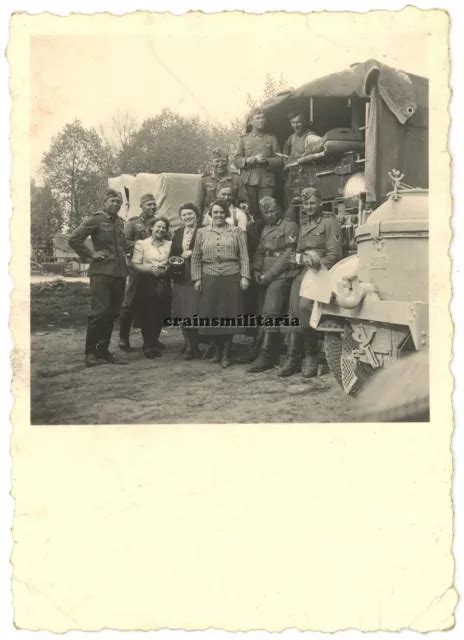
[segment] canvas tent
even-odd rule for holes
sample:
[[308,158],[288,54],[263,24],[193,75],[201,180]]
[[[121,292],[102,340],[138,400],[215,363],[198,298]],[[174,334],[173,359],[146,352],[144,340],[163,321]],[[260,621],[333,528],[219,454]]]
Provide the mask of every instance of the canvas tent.
[[120,216],[127,220],[140,214],[140,197],[146,193],[152,193],[157,203],[157,214],[168,217],[173,231],[180,226],[180,220],[178,214],[179,207],[185,202],[193,202],[202,210],[202,191],[201,176],[197,174],[165,173],[158,174],[140,173],[134,176],[124,174],[120,176],[108,179],[108,186],[121,192],[124,202]]

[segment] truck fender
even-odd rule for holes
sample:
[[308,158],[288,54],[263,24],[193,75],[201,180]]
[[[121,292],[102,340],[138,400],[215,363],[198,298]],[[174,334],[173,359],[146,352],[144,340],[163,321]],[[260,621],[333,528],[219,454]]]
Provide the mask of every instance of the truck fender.
[[345,258],[338,262],[329,270],[322,268],[317,271],[309,269],[303,278],[300,289],[300,296],[312,300],[327,304],[330,303],[333,295],[337,290],[337,283],[342,282],[344,278],[352,278],[356,275],[358,268],[358,255],[353,255]]

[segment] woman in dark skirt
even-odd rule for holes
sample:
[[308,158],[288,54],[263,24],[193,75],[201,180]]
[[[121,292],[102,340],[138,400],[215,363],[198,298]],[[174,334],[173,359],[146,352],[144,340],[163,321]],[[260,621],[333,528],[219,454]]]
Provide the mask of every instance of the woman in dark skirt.
[[[172,313],[172,318],[181,318],[185,323],[190,320],[193,325],[193,316],[198,315],[199,293],[193,286],[191,275],[191,257],[199,225],[200,213],[196,205],[192,203],[184,203],[179,210],[179,216],[183,224],[173,235],[170,254],[170,270],[173,282]],[[189,360],[198,357],[198,332],[196,328],[183,326],[182,331],[184,338],[184,359]],[[183,258],[183,263],[177,266],[173,264],[176,258]]]
[[132,266],[139,275],[135,299],[135,312],[143,337],[143,351],[146,357],[152,359],[162,354],[157,345],[162,327],[166,318],[170,316],[171,298],[171,285],[168,273],[168,263],[171,245],[171,241],[167,239],[169,231],[169,219],[160,216],[153,219],[150,237],[136,242],[132,259]]
[[200,298],[198,314],[200,318],[208,318],[212,326],[199,328],[200,334],[211,335],[215,344],[215,354],[212,361],[221,364],[224,369],[231,365],[231,347],[233,335],[238,329],[232,326],[220,326],[220,323],[232,319],[243,313],[243,301],[242,292],[247,290],[250,282],[250,267],[245,233],[238,227],[227,224],[228,208],[227,203],[216,201],[211,204],[211,224],[198,230],[191,260],[191,273],[195,288],[200,294]]

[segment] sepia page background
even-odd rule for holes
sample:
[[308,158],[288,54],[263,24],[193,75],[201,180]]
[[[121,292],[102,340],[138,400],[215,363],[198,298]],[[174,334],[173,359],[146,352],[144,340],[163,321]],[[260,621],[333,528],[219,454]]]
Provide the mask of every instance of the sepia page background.
[[[118,18],[107,15],[59,17],[15,15],[8,54],[11,66],[13,175],[12,272],[15,286],[11,324],[14,339],[13,494],[15,501],[13,580],[15,623],[20,628],[63,632],[72,629],[174,629],[279,630],[290,628],[330,631],[351,628],[363,630],[442,630],[452,626],[457,597],[453,584],[451,479],[452,383],[449,367],[453,326],[449,317],[450,170],[447,149],[448,110],[448,20],[445,12],[409,9],[396,13],[290,15],[278,13],[261,16],[191,14],[183,17],[141,13]],[[349,35],[364,34],[365,46],[391,38],[392,52],[408,39],[414,56],[414,43],[425,39],[430,83],[430,212],[430,233],[431,421],[427,424],[322,424],[72,427],[31,427],[29,423],[29,182],[32,150],[29,42],[31,36],[78,36],[151,37],[158,31],[182,38],[194,25],[204,25],[205,33],[233,34],[239,47],[246,41],[244,33],[264,34],[279,31],[288,39],[304,25],[310,33],[324,34],[329,43],[323,55],[338,55],[341,41],[345,52],[339,68],[352,59]],[[133,71],[145,77],[150,61]],[[308,416],[311,420],[311,397],[307,397]],[[232,47],[222,55],[235,56]]]

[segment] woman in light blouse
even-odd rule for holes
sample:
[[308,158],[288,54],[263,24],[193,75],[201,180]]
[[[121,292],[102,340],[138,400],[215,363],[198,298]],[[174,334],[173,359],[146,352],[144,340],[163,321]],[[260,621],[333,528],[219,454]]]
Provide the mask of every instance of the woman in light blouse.
[[169,222],[166,217],[154,217],[151,228],[151,236],[143,240],[137,241],[135,245],[132,260],[132,267],[141,276],[138,280],[135,304],[135,309],[141,329],[143,338],[143,350],[145,357],[152,359],[162,354],[157,345],[159,337],[165,318],[170,316],[171,296],[171,284],[167,273],[168,269],[168,262],[171,246],[171,241],[167,239],[169,232]]
[[[172,241],[170,255],[184,258],[184,262],[179,269],[170,268],[173,284],[172,318],[181,318],[186,321],[193,320],[193,316],[198,314],[199,292],[194,289],[191,277],[191,257],[200,220],[200,211],[194,203],[183,203],[179,210],[179,216],[184,226],[175,231]],[[183,326],[182,331],[184,338],[184,359],[189,360],[198,357],[198,329]]]
[[250,268],[245,234],[239,227],[226,224],[228,214],[228,204],[222,201],[214,201],[211,207],[211,224],[198,230],[191,260],[191,274],[195,289],[200,293],[200,298],[198,314],[200,318],[208,318],[212,326],[200,328],[200,333],[212,336],[215,346],[215,354],[212,361],[221,364],[224,369],[231,365],[231,346],[233,335],[238,329],[232,326],[220,326],[220,322],[235,319],[243,312],[242,292],[248,288],[250,279]]

